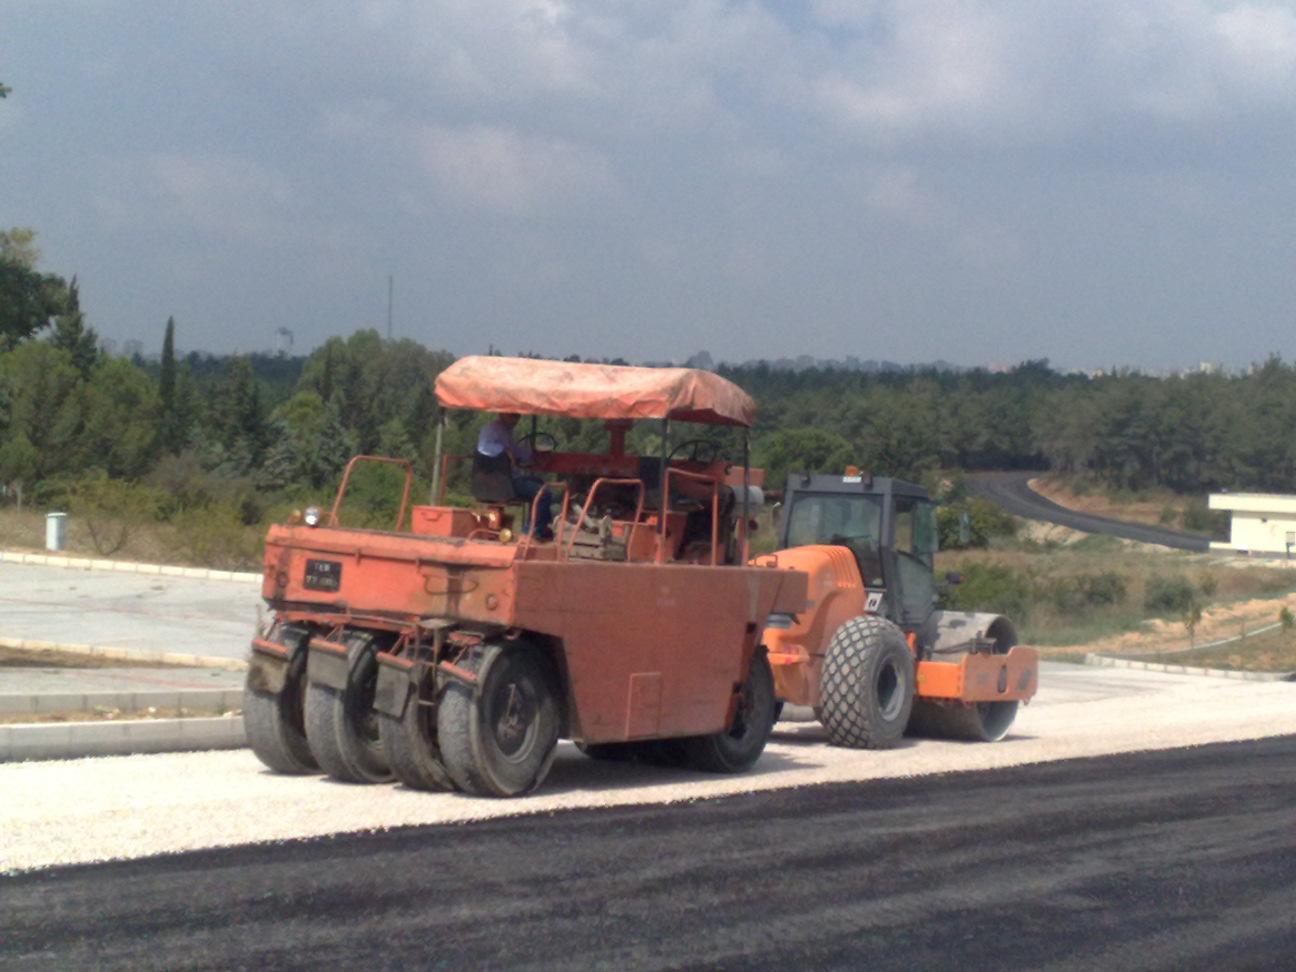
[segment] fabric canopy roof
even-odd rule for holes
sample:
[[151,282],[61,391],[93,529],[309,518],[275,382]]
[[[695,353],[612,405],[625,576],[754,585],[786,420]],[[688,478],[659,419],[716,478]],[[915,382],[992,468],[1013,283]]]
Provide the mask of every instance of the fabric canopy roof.
[[445,407],[597,419],[627,419],[664,418],[701,423],[750,426],[756,410],[754,400],[734,384],[711,373],[695,369],[630,367],[489,356],[468,356],[457,361],[440,374],[435,384],[438,401]]

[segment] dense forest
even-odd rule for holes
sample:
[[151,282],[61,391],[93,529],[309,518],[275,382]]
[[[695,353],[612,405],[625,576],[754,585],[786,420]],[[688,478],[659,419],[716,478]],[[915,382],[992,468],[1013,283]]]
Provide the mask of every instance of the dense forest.
[[[409,458],[422,478],[431,474],[438,411],[432,383],[453,356],[409,340],[387,341],[371,329],[331,339],[307,357],[176,355],[176,321],[159,322],[157,351],[134,359],[105,354],[79,306],[76,282],[40,272],[31,231],[0,232],[0,486],[10,502],[131,501],[143,496],[159,516],[214,509],[255,524],[274,504],[327,495],[350,456],[362,452]],[[1047,468],[1122,489],[1161,487],[1192,495],[1220,489],[1292,492],[1296,486],[1296,371],[1275,356],[1242,375],[1202,373],[1166,379],[1124,371],[1092,377],[1055,372],[1046,361],[1026,362],[1009,371],[915,369],[871,372],[825,369],[787,370],[761,365],[717,369],[757,398],[758,417],[752,438],[754,463],[766,468],[774,485],[790,470],[837,470],[851,463],[876,473],[921,480],[949,470]],[[565,447],[598,448],[599,429],[577,422],[546,423]],[[450,421],[446,446],[451,453],[471,451],[477,417],[457,413]],[[639,430],[641,448],[652,448],[652,430]]]

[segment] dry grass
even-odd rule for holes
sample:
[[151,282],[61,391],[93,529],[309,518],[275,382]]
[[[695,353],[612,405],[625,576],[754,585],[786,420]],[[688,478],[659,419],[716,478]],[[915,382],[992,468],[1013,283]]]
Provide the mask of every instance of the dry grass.
[[1166,490],[1141,492],[1136,494],[1104,492],[1080,494],[1070,489],[1064,481],[1049,477],[1031,480],[1032,489],[1061,506],[1078,512],[1151,525],[1165,523],[1163,516],[1166,510],[1173,510],[1176,524],[1190,500]]
[[[1283,606],[1296,612],[1296,571],[1278,565],[1268,566],[1129,543],[1111,538],[1091,538],[1066,546],[1041,547],[1031,544],[1009,544],[983,551],[940,553],[937,569],[971,572],[984,565],[1009,569],[1016,585],[1007,600],[1018,602],[1009,608],[1002,603],[962,605],[970,609],[1003,610],[1012,617],[1022,641],[1040,648],[1046,657],[1076,658],[1089,651],[1119,655],[1164,652],[1226,638],[1276,622]],[[1182,611],[1157,612],[1144,608],[1149,585],[1167,578],[1185,578],[1195,587],[1203,615],[1190,636]],[[1062,606],[1048,593],[1080,578],[1102,574],[1118,574],[1127,591],[1118,603]]]
[[[64,554],[146,563],[230,570],[259,570],[266,528],[260,525],[249,526],[213,515],[191,514],[175,522],[148,522],[135,525],[127,531],[125,543],[119,549],[110,552],[97,548],[83,518],[68,515]],[[0,509],[0,551],[45,553],[46,517],[43,511]]]

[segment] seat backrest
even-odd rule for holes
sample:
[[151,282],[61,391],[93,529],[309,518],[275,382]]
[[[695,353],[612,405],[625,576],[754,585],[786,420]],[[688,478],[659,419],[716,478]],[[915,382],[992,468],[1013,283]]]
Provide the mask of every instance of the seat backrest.
[[506,452],[493,457],[474,452],[470,486],[470,492],[477,501],[487,503],[510,503],[519,499],[514,488],[511,459]]

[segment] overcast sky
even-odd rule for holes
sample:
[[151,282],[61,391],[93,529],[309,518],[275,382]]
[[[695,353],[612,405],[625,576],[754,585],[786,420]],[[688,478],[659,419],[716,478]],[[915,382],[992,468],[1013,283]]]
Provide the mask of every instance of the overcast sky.
[[1057,367],[1239,365],[1296,349],[1296,1],[1234,0],[369,0],[0,0],[0,80],[13,91],[0,105],[0,226],[36,228],[46,270],[79,277],[83,310],[103,336],[159,350],[167,316],[176,317],[180,348],[220,351],[272,349],[278,327],[292,329],[297,353],[365,326],[387,330],[389,275],[394,278],[394,334],[462,354],[496,349],[648,360],[681,359],[702,348],[727,361],[802,355],[991,364],[1046,357]]

